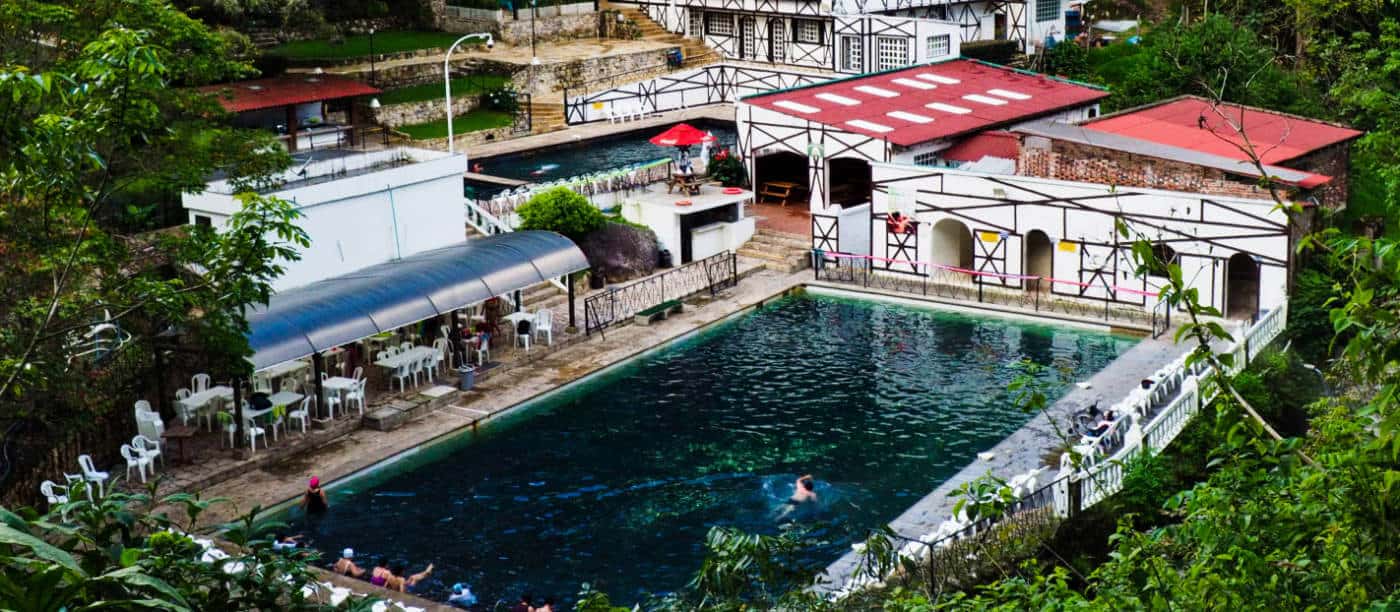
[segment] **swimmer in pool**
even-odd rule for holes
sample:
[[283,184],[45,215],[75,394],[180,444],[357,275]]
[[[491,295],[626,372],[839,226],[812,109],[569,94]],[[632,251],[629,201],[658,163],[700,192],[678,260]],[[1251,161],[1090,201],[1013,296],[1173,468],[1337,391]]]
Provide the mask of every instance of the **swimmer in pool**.
[[814,490],[815,486],[815,482],[813,476],[809,474],[797,479],[794,486],[794,495],[787,501],[791,505],[797,505],[809,502],[813,502],[817,500],[817,495]]

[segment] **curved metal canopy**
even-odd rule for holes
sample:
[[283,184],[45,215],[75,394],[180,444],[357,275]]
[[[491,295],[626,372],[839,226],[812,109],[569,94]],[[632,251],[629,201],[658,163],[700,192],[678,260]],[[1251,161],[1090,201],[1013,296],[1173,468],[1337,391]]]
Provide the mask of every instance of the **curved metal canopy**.
[[266,305],[255,306],[248,314],[249,342],[254,354],[251,360],[256,371],[349,343],[588,268],[585,256],[570,239],[550,231],[523,231],[476,239],[465,243],[428,251],[275,294]]

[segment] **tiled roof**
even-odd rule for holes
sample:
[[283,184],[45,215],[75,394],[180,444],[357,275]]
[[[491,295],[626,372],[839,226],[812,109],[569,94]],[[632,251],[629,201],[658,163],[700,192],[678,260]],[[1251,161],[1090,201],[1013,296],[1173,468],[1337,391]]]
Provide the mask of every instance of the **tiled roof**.
[[1019,137],[1013,133],[1002,131],[989,131],[976,134],[958,142],[941,152],[940,156],[947,160],[975,162],[987,156],[1006,159],[1017,159],[1019,155]]
[[1081,124],[1086,128],[1242,161],[1250,159],[1240,148],[1244,140],[1234,128],[1240,126],[1264,164],[1280,164],[1334,144],[1359,137],[1363,132],[1312,119],[1232,104],[1222,104],[1214,110],[1209,100],[1192,96],[1187,96],[1140,108],[1115,114]]
[[904,147],[1006,125],[1091,104],[1109,95],[1106,90],[972,60],[961,59],[850,78],[744,98],[745,103],[852,132],[874,136]]
[[286,74],[275,77],[199,87],[200,91],[217,95],[220,102],[226,110],[235,113],[319,101],[381,93],[379,89],[349,78],[324,74]]

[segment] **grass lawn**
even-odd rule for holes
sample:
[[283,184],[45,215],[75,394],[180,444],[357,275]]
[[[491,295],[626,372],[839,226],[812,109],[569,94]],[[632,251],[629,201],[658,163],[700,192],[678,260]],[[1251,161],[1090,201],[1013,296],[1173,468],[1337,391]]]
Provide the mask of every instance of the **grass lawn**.
[[[370,36],[366,34],[346,36],[342,43],[333,43],[328,40],[311,40],[290,42],[268,49],[266,53],[294,59],[313,59],[320,58],[335,59],[368,56],[370,52]],[[446,48],[459,38],[459,34],[439,32],[387,31],[374,34],[374,54],[381,54],[432,48]],[[468,44],[485,42],[468,40]]]
[[[453,119],[453,129],[454,135],[475,131],[508,126],[512,124],[514,119],[512,114],[489,110],[478,109],[466,114],[457,116]],[[447,133],[446,119],[426,123],[403,126],[396,128],[416,140],[446,137]]]
[[[442,83],[438,82],[389,90],[378,96],[381,103],[385,105],[418,102],[429,100],[442,100],[445,92]],[[479,94],[491,89],[498,88],[509,82],[509,77],[501,75],[476,75],[451,79],[453,96]]]

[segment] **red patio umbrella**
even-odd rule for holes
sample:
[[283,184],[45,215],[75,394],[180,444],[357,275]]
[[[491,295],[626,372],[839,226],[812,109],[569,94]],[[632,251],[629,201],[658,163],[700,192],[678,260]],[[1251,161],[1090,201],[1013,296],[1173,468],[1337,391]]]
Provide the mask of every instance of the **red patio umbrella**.
[[691,146],[714,141],[715,137],[685,123],[679,123],[666,131],[650,139],[651,143],[661,146]]

